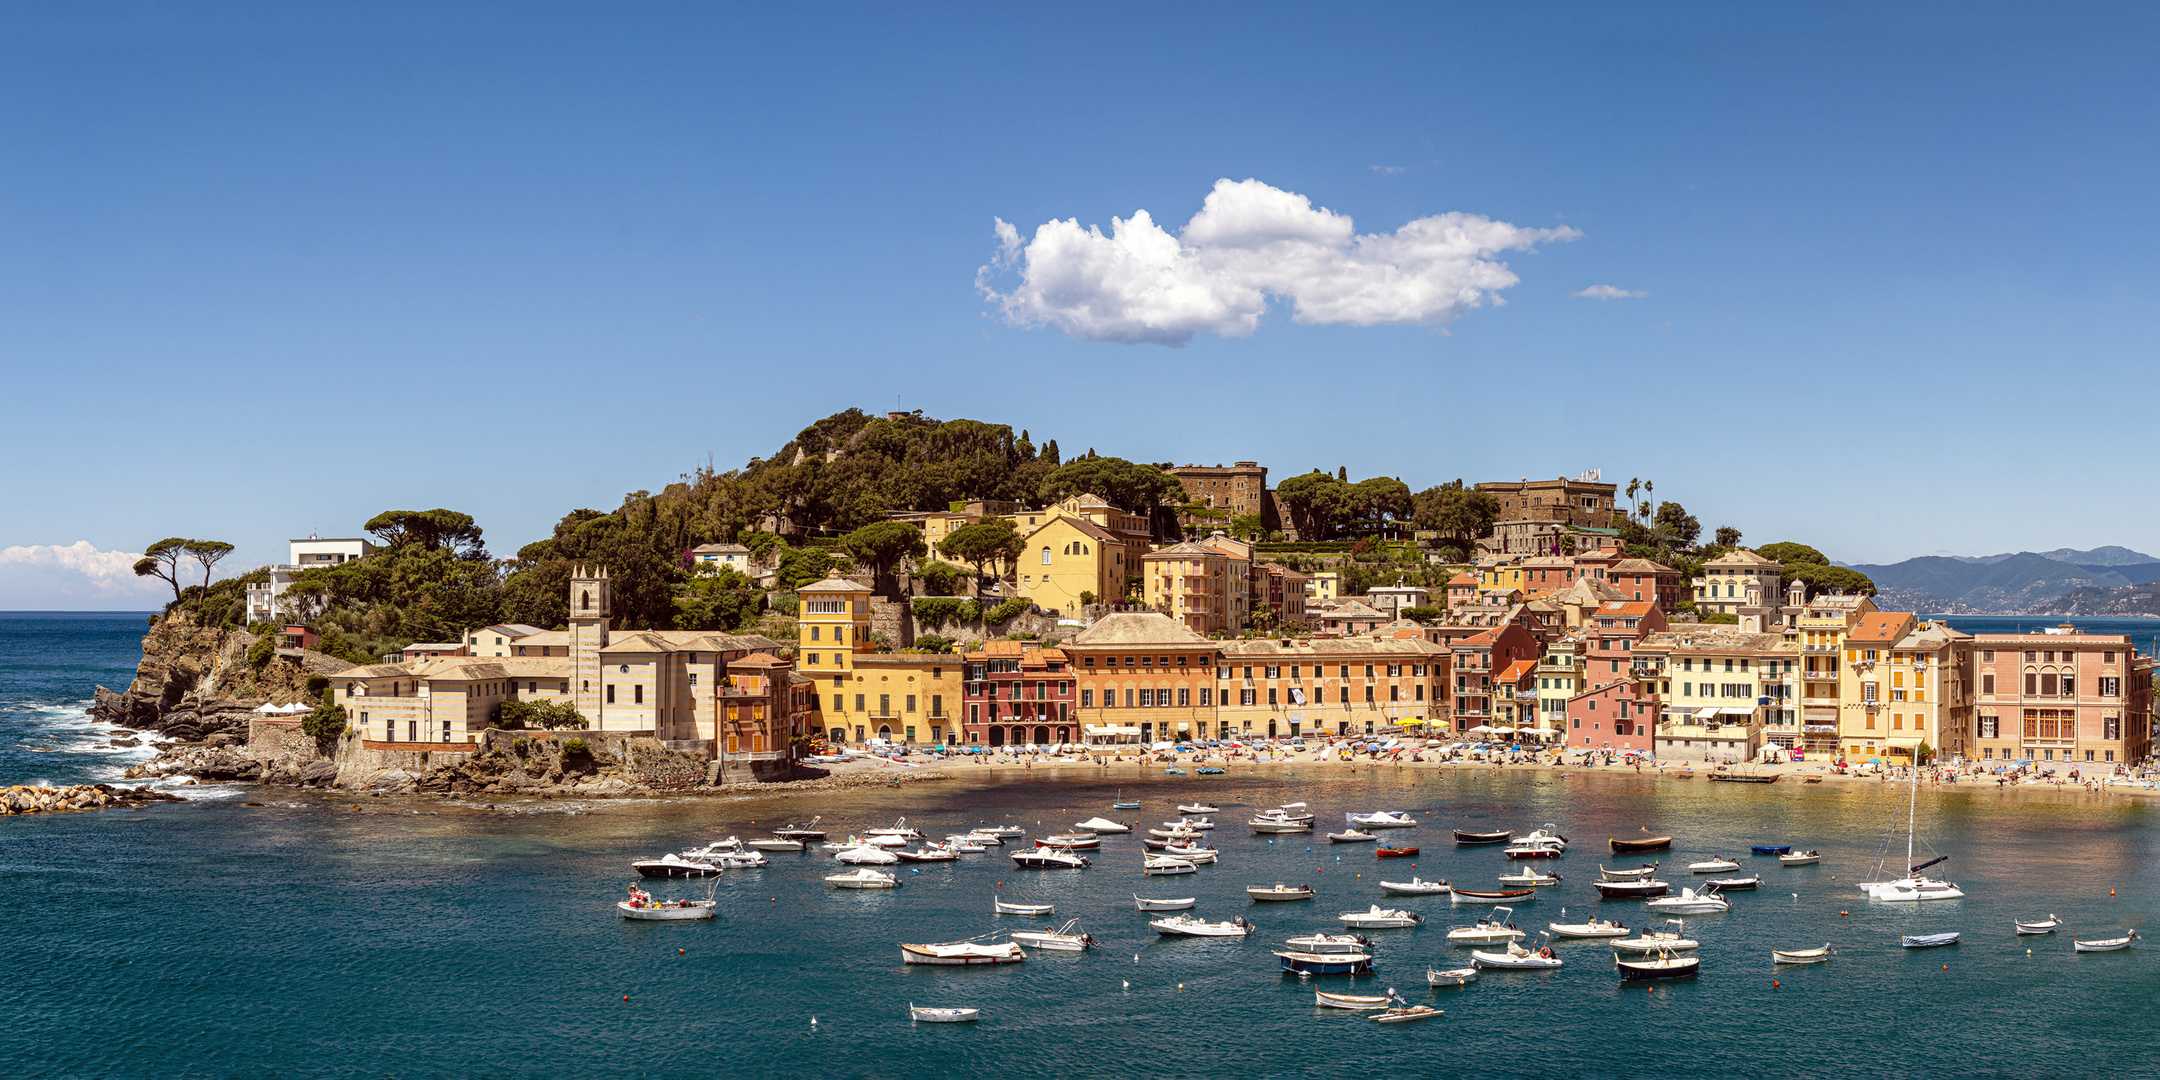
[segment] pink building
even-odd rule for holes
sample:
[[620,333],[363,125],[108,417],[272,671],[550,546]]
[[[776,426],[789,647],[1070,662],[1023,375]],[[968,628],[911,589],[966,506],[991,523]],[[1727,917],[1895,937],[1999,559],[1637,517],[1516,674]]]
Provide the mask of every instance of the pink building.
[[2026,761],[2043,766],[2052,761],[2099,767],[2138,762],[2152,753],[2153,659],[2138,654],[2128,635],[2078,633],[2067,623],[2057,632],[1975,635],[1971,644],[1975,657],[1973,729],[1965,744],[1968,759]]

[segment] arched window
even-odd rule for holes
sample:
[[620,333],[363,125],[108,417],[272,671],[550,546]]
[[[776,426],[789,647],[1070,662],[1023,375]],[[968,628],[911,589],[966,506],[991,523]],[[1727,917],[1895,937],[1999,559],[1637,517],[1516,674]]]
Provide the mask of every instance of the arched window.
[[1041,561],[1043,565],[1050,565],[1052,562],[1052,555],[1050,547],[1046,545],[1041,548]]
[[591,597],[589,592],[581,592],[581,610],[590,610],[591,606]]

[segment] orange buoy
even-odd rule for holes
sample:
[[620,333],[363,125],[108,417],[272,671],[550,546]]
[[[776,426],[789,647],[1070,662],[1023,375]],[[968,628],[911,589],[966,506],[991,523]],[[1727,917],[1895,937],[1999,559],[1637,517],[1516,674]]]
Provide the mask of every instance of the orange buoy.
[[678,954],[680,955],[684,954],[685,950],[681,948],[678,948]]
[[1773,988],[1779,988],[1781,984],[1778,980],[1773,980]]
[[1655,990],[1655,986],[1651,986],[1646,988],[1646,992],[1654,994]]
[[623,996],[623,1001],[627,1002],[629,1000],[629,996],[627,994]]
[[1947,971],[1947,964],[1944,964],[1942,970]]
[[1842,911],[1841,909],[1840,915],[1845,916],[1849,915],[1849,911]]

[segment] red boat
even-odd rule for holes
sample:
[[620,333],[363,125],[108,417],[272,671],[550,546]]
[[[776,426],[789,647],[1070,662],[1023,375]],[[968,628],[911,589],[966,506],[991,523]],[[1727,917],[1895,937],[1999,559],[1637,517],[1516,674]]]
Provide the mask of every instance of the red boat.
[[1414,847],[1390,848],[1378,848],[1375,855],[1379,858],[1406,857],[1419,855],[1419,848]]

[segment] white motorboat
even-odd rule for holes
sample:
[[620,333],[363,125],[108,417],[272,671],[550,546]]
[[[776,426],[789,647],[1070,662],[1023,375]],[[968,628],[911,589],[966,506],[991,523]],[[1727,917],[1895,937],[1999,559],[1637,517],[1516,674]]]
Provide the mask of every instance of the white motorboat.
[[946,842],[954,852],[965,854],[982,853],[987,850],[985,845],[978,841],[964,835],[954,835],[948,837]]
[[849,889],[886,889],[897,888],[901,881],[894,875],[867,868],[862,868],[846,873],[826,876],[824,880],[835,887]]
[[1197,898],[1143,898],[1134,893],[1133,898],[1137,911],[1170,911],[1189,910],[1195,906]]
[[1108,820],[1098,816],[1076,824],[1075,830],[1092,834],[1126,834],[1131,832],[1131,826],[1121,823]]
[[1772,950],[1774,964],[1784,964],[1801,965],[1825,962],[1831,955],[1831,946],[1827,943],[1819,948],[1795,950]]
[[1053,904],[1030,904],[1010,903],[994,898],[994,915],[1048,916],[1054,914],[1055,909]]
[[1712,878],[1705,881],[1706,886],[1721,893],[1729,891],[1744,891],[1757,889],[1761,883],[1761,875],[1752,874],[1745,877],[1731,878]]
[[1424,1020],[1442,1016],[1444,1011],[1429,1006],[1421,1005],[1410,1006],[1406,1005],[1387,1009],[1371,1018],[1374,1022],[1388,1024],[1404,1023]]
[[979,1020],[980,1010],[973,1008],[942,1008],[916,1007],[911,1003],[909,1007],[912,1020],[922,1022],[950,1023],[971,1022]]
[[724,869],[749,869],[762,868],[770,865],[770,861],[761,851],[746,849],[745,850],[722,853],[703,860],[720,866]]
[[849,850],[866,845],[866,840],[851,834],[841,841],[824,841],[819,846],[822,851],[836,852]]
[[984,826],[971,830],[972,833],[988,835],[1003,838],[1015,838],[1025,836],[1027,831],[1017,826],[1004,825],[1000,826]]
[[957,861],[961,853],[953,845],[941,843],[926,843],[922,848],[914,850],[897,850],[892,853],[901,860],[911,862],[942,862]]
[[722,840],[711,842],[700,848],[683,852],[686,857],[704,860],[726,854],[744,853],[751,849],[737,837],[730,836]]
[[1213,847],[1187,844],[1173,844],[1162,849],[1156,857],[1178,858],[1198,864],[1212,864],[1218,861],[1219,850]]
[[1652,931],[1646,930],[1636,938],[1611,940],[1609,944],[1616,952],[1647,953],[1663,949],[1677,952],[1698,949],[1699,943],[1685,936],[1684,921],[1679,919],[1668,919],[1664,925],[1673,929]]
[[1380,811],[1365,814],[1345,813],[1346,824],[1367,828],[1403,828],[1414,827],[1419,823],[1406,813],[1387,811]]
[[1089,859],[1071,852],[1047,848],[1035,848],[1012,852],[1011,857],[1019,867],[1038,869],[1082,869],[1091,865]]
[[720,866],[670,853],[657,860],[643,860],[634,862],[630,865],[643,877],[654,878],[699,878],[717,876],[722,872]]
[[1196,841],[1203,838],[1200,831],[1175,825],[1171,825],[1163,828],[1148,829],[1148,835],[1159,840],[1182,841]]
[[1385,909],[1373,904],[1367,911],[1342,913],[1338,918],[1348,926],[1360,928],[1396,928],[1413,927],[1422,923],[1423,917],[1416,913],[1398,909]]
[[1309,900],[1315,896],[1315,890],[1309,886],[1288,886],[1281,881],[1270,887],[1248,887],[1246,891],[1252,900],[1271,902]]
[[1821,852],[1814,850],[1782,853],[1777,856],[1782,866],[1796,866],[1818,864],[1822,858]]
[[976,966],[1017,963],[1024,961],[1027,957],[1020,947],[1010,942],[999,943],[955,942],[935,944],[900,944],[904,963],[947,966]]
[[1395,995],[1363,995],[1335,994],[1315,991],[1315,1002],[1317,1006],[1350,1010],[1368,1010],[1387,1009],[1397,1000]]
[[911,841],[910,837],[895,834],[885,835],[866,834],[862,841],[864,845],[887,849],[900,848],[907,846]]
[[1569,842],[1567,838],[1557,832],[1557,826],[1551,823],[1547,823],[1540,828],[1535,829],[1514,841],[1519,844],[1539,844],[1556,845],[1564,851]]
[[1679,894],[1651,899],[1645,902],[1646,906],[1656,911],[1677,914],[1693,914],[1723,912],[1730,909],[1732,902],[1712,891],[1698,893],[1690,888],[1683,888]]
[[1195,863],[1186,859],[1163,857],[1150,857],[1145,860],[1142,873],[1147,876],[1171,876],[1196,873],[1197,867]]
[[1371,944],[1371,939],[1359,934],[1337,935],[1324,932],[1287,939],[1285,944],[1297,951],[1316,954],[1349,953],[1361,952]]
[[1009,935],[1012,941],[1023,946],[1056,951],[1083,952],[1098,943],[1088,933],[1076,931],[1078,920],[1069,920],[1055,931],[1016,931]]
[[1738,862],[1726,859],[1712,859],[1688,864],[1688,871],[1693,874],[1705,874],[1731,872],[1739,870],[1741,866]]
[[918,831],[906,825],[906,817],[901,817],[891,828],[866,830],[864,835],[871,837],[889,837],[898,838],[904,841],[913,841],[923,839],[923,835]]
[[633,884],[629,890],[629,898],[616,904],[622,918],[643,921],[670,921],[709,920],[715,917],[717,902],[709,897],[703,899],[657,900]]
[[1600,866],[1600,880],[1619,882],[1648,880],[1654,878],[1658,869],[1658,864],[1652,863],[1629,869],[1613,869]]
[[1505,952],[1472,951],[1472,957],[1477,966],[1508,969],[1555,969],[1563,966],[1563,961],[1555,955],[1549,944],[1532,950],[1512,940],[1507,943]]
[[1497,879],[1500,884],[1511,887],[1535,887],[1554,886],[1560,884],[1563,878],[1556,873],[1548,873],[1539,871],[1528,865],[1518,872],[1499,875]]
[[1503,855],[1513,859],[1534,859],[1557,858],[1565,853],[1567,845],[1564,840],[1542,830],[1535,830],[1527,836],[1516,839],[1503,848]]
[[1180,813],[1189,815],[1202,814],[1212,814],[1221,812],[1219,807],[1202,803],[1180,804],[1176,808]]
[[892,865],[902,861],[890,851],[874,846],[859,846],[838,852],[834,857],[837,862],[853,865]]
[[960,838],[972,843],[987,847],[1004,845],[1006,838],[996,833],[980,831],[971,831],[964,834],[960,834]]
[[1450,884],[1445,881],[1428,882],[1419,877],[1414,876],[1409,882],[1394,882],[1383,880],[1379,882],[1383,890],[1389,893],[1403,895],[1446,895],[1452,892]]
[[1278,834],[1312,832],[1314,820],[1312,815],[1302,813],[1303,804],[1291,804],[1285,807],[1260,811],[1250,819],[1249,825],[1256,834]]
[[1956,932],[1933,934],[1901,935],[1901,947],[1911,949],[1932,948],[1958,944],[1961,935]]
[[1175,821],[1168,821],[1163,823],[1164,828],[1189,832],[1203,832],[1213,830],[1217,826],[1212,820],[1206,817],[1193,817],[1189,816]]
[[2046,919],[2029,921],[2021,920],[2013,920],[2017,935],[2024,936],[2049,934],[2055,932],[2063,923],[2058,917],[2052,913]]
[[1337,834],[1333,832],[1325,834],[1327,839],[1333,843],[1346,843],[1375,842],[1378,838],[1377,834],[1356,829],[1351,829]]
[[1427,981],[1429,986],[1439,988],[1464,986],[1477,980],[1479,969],[1474,965],[1469,967],[1445,970],[1428,968]]
[[1510,907],[1500,906],[1470,926],[1451,928],[1447,933],[1447,939],[1453,944],[1490,944],[1516,941],[1526,936],[1525,932],[1513,926],[1510,920],[1514,910]]
[[1871,899],[1889,902],[1917,902],[1960,898],[1965,895],[1954,883],[1922,876],[1919,871],[1947,859],[1944,855],[1917,865],[1912,864],[1915,843],[1917,783],[1919,770],[1914,769],[1909,798],[1908,823],[1908,852],[1905,863],[1907,870],[1905,876],[1892,880],[1865,882],[1858,885]]
[[2127,936],[2105,939],[2073,939],[2074,952],[2084,953],[2118,951],[2129,947],[2140,936],[2132,931]]
[[804,841],[797,839],[773,838],[748,841],[747,846],[756,850],[772,852],[800,852],[806,849]]
[[1677,955],[1669,949],[1659,949],[1655,953],[1631,960],[1615,956],[1615,965],[1623,981],[1636,981],[1686,978],[1698,975],[1701,961],[1699,957]]
[[1151,921],[1148,925],[1163,936],[1214,937],[1243,937],[1253,933],[1256,928],[1247,920],[1240,916],[1227,921],[1211,922],[1188,916],[1173,916]]
[[1549,923],[1549,929],[1556,938],[1589,939],[1623,938],[1631,932],[1620,922],[1593,917],[1588,922],[1573,924]]
[[1101,847],[1101,838],[1093,833],[1073,833],[1048,836],[1038,839],[1038,846],[1069,850],[1093,850]]
[[791,825],[786,828],[773,830],[774,838],[810,842],[827,840],[827,831],[815,828],[821,821],[821,817],[816,817],[807,825]]

